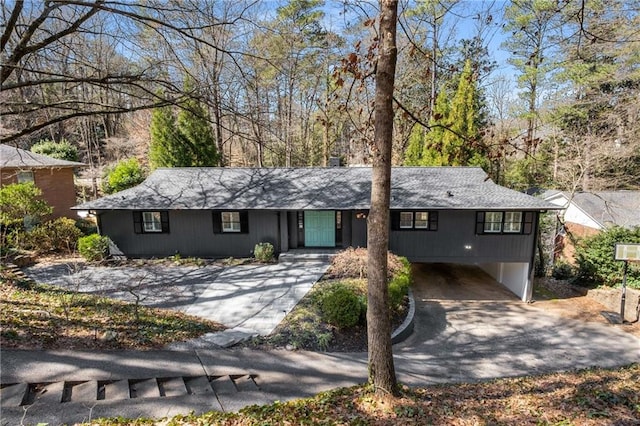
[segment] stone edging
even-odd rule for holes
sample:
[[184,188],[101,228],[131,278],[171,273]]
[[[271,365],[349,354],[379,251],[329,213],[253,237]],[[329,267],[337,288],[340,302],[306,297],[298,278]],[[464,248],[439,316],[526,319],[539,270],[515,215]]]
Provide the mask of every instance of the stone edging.
[[409,306],[409,310],[407,315],[405,319],[401,325],[392,333],[392,344],[396,344],[402,342],[408,338],[412,333],[414,328],[415,306],[415,299],[411,290],[412,289],[408,289]]

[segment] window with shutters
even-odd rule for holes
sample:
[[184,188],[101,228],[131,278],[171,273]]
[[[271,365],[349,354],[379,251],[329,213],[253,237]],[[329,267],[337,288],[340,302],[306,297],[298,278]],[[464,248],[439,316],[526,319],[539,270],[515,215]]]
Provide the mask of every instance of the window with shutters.
[[160,212],[157,212],[142,212],[143,218],[143,228],[145,233],[152,232],[162,232],[161,219]]
[[391,226],[393,230],[417,230],[436,231],[438,227],[438,212],[432,211],[391,211]]
[[245,234],[249,232],[249,226],[248,211],[213,211],[213,230],[214,234],[227,233],[236,233]]
[[476,234],[529,234],[533,233],[534,221],[536,217],[535,212],[527,211],[528,212],[516,211],[485,211],[476,213]]
[[138,234],[145,233],[169,233],[169,216],[167,211],[133,211],[134,227],[134,232]]
[[240,213],[239,211],[232,211],[228,212],[221,212],[222,226],[222,232],[234,232],[238,233],[241,232],[241,228]]

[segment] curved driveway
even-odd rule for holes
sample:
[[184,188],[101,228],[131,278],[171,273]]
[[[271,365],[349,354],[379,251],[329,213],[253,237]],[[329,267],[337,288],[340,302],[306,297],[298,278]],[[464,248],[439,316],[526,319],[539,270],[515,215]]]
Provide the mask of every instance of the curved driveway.
[[425,384],[431,382],[469,381],[597,366],[616,366],[640,361],[640,341],[617,326],[572,320],[552,315],[531,304],[524,303],[477,267],[460,265],[426,264],[414,266],[415,283],[413,289],[416,305],[415,332],[404,342],[394,346],[396,365],[401,381],[408,384]]

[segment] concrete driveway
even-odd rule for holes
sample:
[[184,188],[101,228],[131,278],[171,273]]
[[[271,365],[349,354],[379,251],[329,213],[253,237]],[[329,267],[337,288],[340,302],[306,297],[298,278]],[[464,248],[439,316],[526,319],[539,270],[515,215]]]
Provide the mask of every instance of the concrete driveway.
[[640,361],[640,340],[621,330],[620,326],[586,322],[562,318],[521,301],[480,269],[474,266],[441,264],[414,265],[415,281],[413,289],[416,302],[415,332],[404,342],[394,346],[397,370],[403,383],[419,385],[429,381],[448,382],[482,380],[498,377],[515,376],[595,366],[616,366]]
[[[91,293],[132,302],[139,296],[140,303],[147,306],[177,310],[196,316],[218,322],[232,329],[240,330],[241,335],[269,335],[284,317],[322,276],[330,264],[328,260],[314,260],[269,264],[253,264],[222,267],[218,265],[188,266],[153,264],[130,266],[109,267],[67,263],[38,265],[25,269],[25,273],[37,282],[50,284],[76,291]],[[207,345],[209,341],[206,337],[202,343],[193,343]],[[189,346],[179,345],[175,347],[185,348]]]

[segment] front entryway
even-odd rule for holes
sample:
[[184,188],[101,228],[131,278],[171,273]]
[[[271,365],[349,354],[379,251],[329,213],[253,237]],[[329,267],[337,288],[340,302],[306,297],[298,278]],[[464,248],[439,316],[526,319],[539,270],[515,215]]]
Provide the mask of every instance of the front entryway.
[[304,211],[304,242],[306,247],[335,247],[335,211]]

